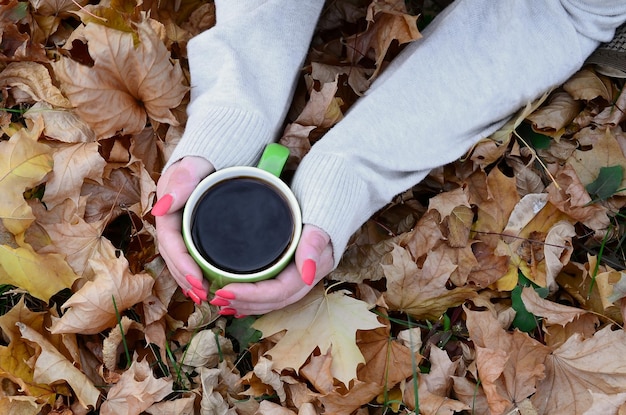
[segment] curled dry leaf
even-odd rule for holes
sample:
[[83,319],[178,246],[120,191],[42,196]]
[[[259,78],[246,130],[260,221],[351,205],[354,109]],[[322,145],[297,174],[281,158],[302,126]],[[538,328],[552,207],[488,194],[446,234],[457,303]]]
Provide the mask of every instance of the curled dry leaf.
[[0,74],[0,87],[10,86],[21,90],[29,96],[32,102],[45,102],[57,108],[70,108],[71,104],[63,95],[59,89],[53,83],[49,71],[43,64],[32,62],[11,62]]
[[34,372],[34,379],[38,382],[45,384],[54,384],[60,381],[65,381],[70,385],[83,407],[89,407],[96,408],[100,396],[100,392],[87,377],[83,372],[76,367],[64,356],[46,339],[38,332],[18,321],[17,325],[21,332],[23,338],[31,342],[35,348],[40,350],[36,357]]
[[93,67],[86,66],[67,58],[63,58],[54,65],[56,75],[62,82],[62,88],[69,98],[76,111],[94,130],[100,138],[110,137],[117,133],[132,134],[141,132],[144,128],[148,117],[153,120],[174,125],[179,124],[169,109],[178,106],[187,90],[183,83],[184,77],[179,64],[170,62],[168,50],[146,21],[137,25],[139,43],[135,47],[133,34],[120,31],[97,24],[91,23],[84,27],[83,34],[87,42],[90,54],[94,62]]
[[172,379],[155,377],[148,361],[138,361],[136,356],[130,368],[123,373],[119,380],[108,392],[107,397],[100,408],[100,415],[117,415],[121,414],[134,415],[138,415],[148,408],[154,403],[160,401],[172,392],[172,388],[173,384]]
[[0,201],[0,216],[5,227],[15,235],[24,231],[35,219],[31,209],[23,198],[24,191],[39,184],[52,169],[52,158],[50,154],[50,147],[31,138],[28,131],[22,129],[12,136],[10,140],[0,142],[0,193],[3,197]]
[[107,328],[113,327],[117,322],[117,316],[124,310],[142,301],[151,294],[154,279],[146,273],[137,274],[133,275],[129,270],[127,260],[122,256],[117,259],[113,245],[107,247],[105,252],[89,262],[95,274],[95,279],[88,282],[68,299],[63,305],[63,309],[67,310],[60,320],[55,322],[50,330],[54,333],[71,333],[96,334]]

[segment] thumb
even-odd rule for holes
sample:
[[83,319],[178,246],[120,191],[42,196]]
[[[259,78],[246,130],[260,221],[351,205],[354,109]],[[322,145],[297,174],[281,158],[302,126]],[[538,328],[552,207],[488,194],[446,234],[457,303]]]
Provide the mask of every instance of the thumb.
[[313,225],[305,224],[302,233],[301,238],[295,256],[296,265],[303,281],[308,285],[312,285],[316,280],[316,276],[320,279],[332,270],[333,263],[332,248],[329,235],[321,229]]

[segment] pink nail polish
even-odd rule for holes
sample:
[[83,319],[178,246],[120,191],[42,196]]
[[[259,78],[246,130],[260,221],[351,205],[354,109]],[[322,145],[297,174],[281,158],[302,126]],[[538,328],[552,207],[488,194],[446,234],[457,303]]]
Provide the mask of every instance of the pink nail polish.
[[209,303],[215,306],[222,307],[230,305],[230,301],[227,300],[222,298],[216,297],[209,302]]
[[192,287],[191,292],[193,292],[200,300],[205,301],[207,300],[208,296],[207,292],[203,289],[199,289],[194,287]]
[[302,276],[301,274],[302,279],[306,284],[310,286],[313,282],[315,278],[316,270],[316,263],[313,259],[308,259],[304,261],[302,268]]
[[215,295],[229,300],[233,300],[236,298],[235,294],[229,291],[222,289],[220,289],[215,292]]
[[173,196],[169,193],[164,195],[156,202],[151,210],[152,216],[162,216],[166,214],[170,208],[173,202]]
[[199,289],[203,289],[203,286],[202,281],[199,280],[192,275],[186,275],[185,278],[190,285],[195,288]]
[[235,318],[239,319],[247,317],[247,315],[238,314],[234,316]]
[[219,311],[219,313],[220,315],[225,316],[233,316],[237,314],[237,312],[235,309],[229,308],[224,308]]
[[188,293],[189,298],[196,304],[198,305],[202,302],[201,301],[197,294],[194,292],[190,290]]

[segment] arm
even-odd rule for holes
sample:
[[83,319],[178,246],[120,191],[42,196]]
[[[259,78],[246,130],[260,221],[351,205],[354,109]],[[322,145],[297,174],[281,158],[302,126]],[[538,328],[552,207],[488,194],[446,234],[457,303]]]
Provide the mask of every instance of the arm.
[[616,27],[626,19],[626,2],[619,0],[565,0],[558,2],[539,2],[532,0],[457,0],[427,28],[422,39],[410,45],[390,66],[374,84],[365,97],[358,101],[343,120],[314,145],[297,170],[292,187],[302,204],[304,220],[327,231],[331,238],[336,266],[352,233],[377,210],[390,201],[392,197],[422,180],[431,169],[453,161],[465,153],[475,142],[497,130],[511,114],[549,89],[562,83],[582,66],[586,58],[600,42],[611,40]]

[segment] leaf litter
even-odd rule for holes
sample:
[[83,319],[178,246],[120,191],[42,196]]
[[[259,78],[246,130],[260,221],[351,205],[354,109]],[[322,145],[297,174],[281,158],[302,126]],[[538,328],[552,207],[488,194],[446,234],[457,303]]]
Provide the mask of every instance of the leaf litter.
[[[624,81],[583,68],[560,87],[525,107],[497,132],[481,141],[460,160],[432,171],[424,181],[401,194],[356,231],[337,270],[299,303],[258,318],[221,318],[212,305],[194,305],[181,294],[158,254],[151,208],[160,171],[183,129],[189,89],[186,44],[191,37],[215,24],[214,4],[207,0],[86,2],[6,0],[0,9],[0,93],[0,191],[0,412],[26,414],[258,414],[511,414],[617,414],[626,412],[624,226],[626,147]],[[291,170],[326,131],[336,124],[391,61],[441,9],[436,2],[381,0],[342,0],[330,2],[322,16],[280,141],[292,149]]]

